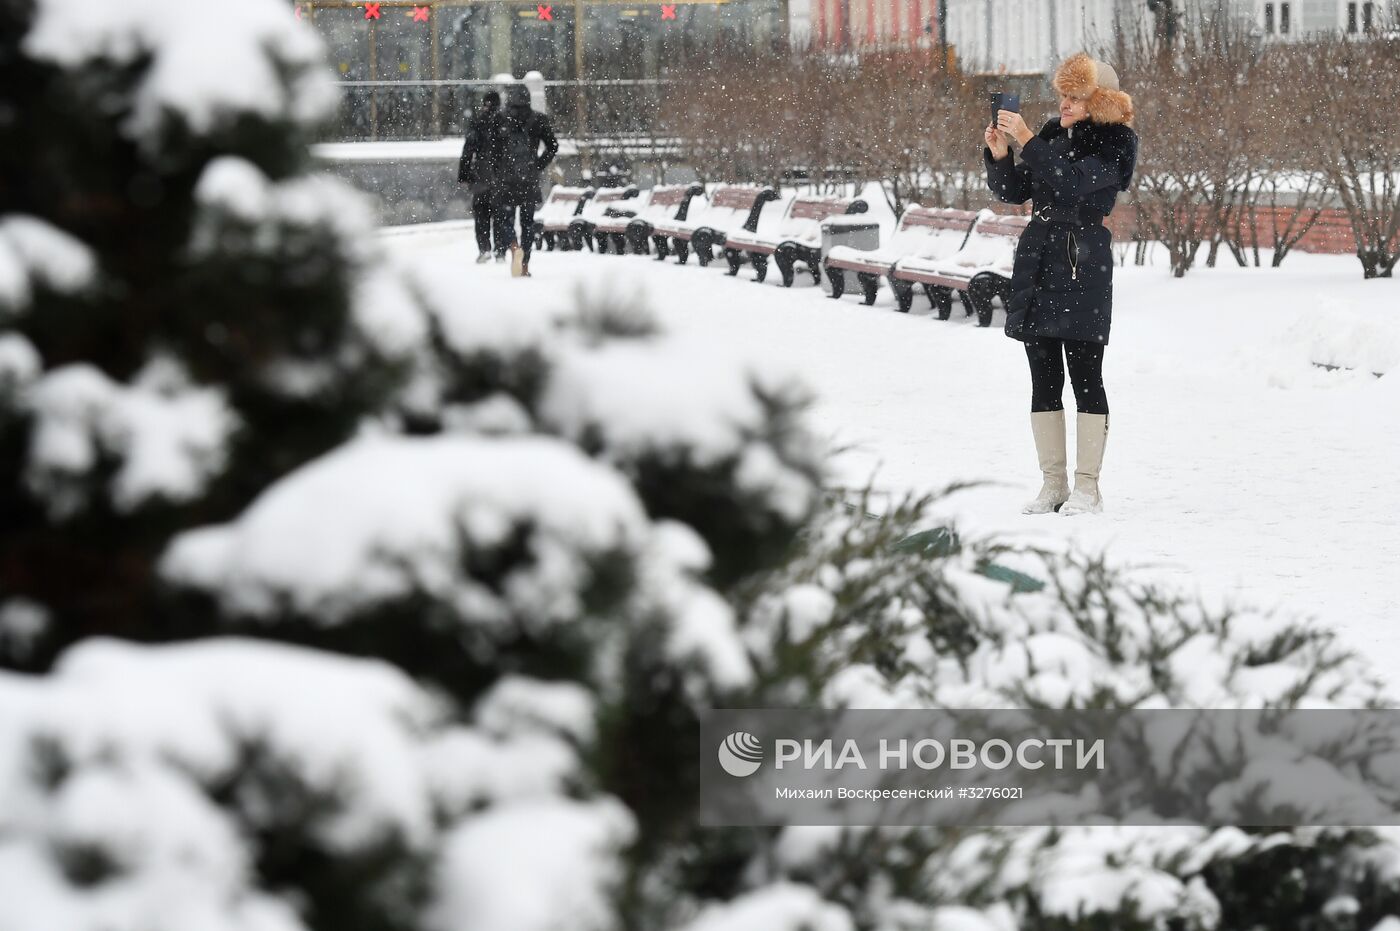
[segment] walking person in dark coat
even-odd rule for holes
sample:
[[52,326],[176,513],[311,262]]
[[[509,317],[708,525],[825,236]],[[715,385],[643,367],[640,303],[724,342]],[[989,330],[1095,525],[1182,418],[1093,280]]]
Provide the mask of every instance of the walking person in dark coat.
[[529,89],[522,85],[512,85],[507,91],[507,107],[493,119],[490,131],[492,201],[495,214],[495,238],[497,254],[503,256],[508,244],[512,255],[512,275],[529,277],[529,261],[535,237],[534,216],[541,203],[540,175],[557,154],[558,144],[548,117],[531,109]]
[[500,109],[501,95],[493,90],[484,95],[481,105],[468,122],[463,150],[459,166],[459,182],[469,184],[473,195],[472,212],[479,254],[476,261],[480,264],[489,261],[491,256],[493,223],[489,155],[489,128]]
[[[989,188],[1002,201],[1018,204],[1033,201],[1032,218],[1016,248],[1005,334],[1024,342],[1032,377],[1032,430],[1044,482],[1040,494],[1023,508],[1023,513],[1097,514],[1103,507],[1098,482],[1108,428],[1108,405],[1101,369],[1111,326],[1113,257],[1110,232],[1103,224],[1119,193],[1129,188],[1138,154],[1131,97],[1120,90],[1116,72],[1108,65],[1079,53],[1063,63],[1054,77],[1061,113],[1033,134],[1018,113],[1003,110],[985,132],[984,158]],[[1072,492],[1068,482],[1063,391],[1067,366],[1077,405],[1075,482]],[[1020,161],[1008,150],[1011,139],[1021,146]]]

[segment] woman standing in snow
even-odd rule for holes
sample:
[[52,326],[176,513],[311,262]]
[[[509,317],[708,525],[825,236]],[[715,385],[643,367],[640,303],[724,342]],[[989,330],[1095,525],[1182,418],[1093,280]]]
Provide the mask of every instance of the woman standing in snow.
[[[1110,233],[1102,221],[1113,210],[1118,192],[1128,189],[1136,162],[1137,136],[1130,127],[1134,110],[1130,96],[1120,90],[1115,69],[1082,53],[1065,60],[1052,81],[1059,96],[1059,116],[1033,134],[1018,112],[1002,110],[985,132],[984,158],[989,188],[1001,201],[1018,204],[1033,202],[1032,218],[1016,248],[1005,333],[1024,342],[1032,377],[1032,431],[1044,483],[1039,495],[1023,508],[1023,513],[1093,514],[1103,510],[1098,481],[1108,428],[1108,405],[1102,377],[1102,363],[1111,325],[1113,260]],[[1074,490],[1068,484],[1063,392],[1067,365],[1077,404],[1077,456]],[[1013,140],[1022,147],[1019,163],[1009,149]]]

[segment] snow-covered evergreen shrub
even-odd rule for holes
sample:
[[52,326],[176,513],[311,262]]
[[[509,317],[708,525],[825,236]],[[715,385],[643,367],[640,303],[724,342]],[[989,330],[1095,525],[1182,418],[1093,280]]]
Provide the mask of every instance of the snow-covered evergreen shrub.
[[[474,304],[471,283],[393,264],[378,251],[367,211],[352,192],[309,173],[304,143],[330,96],[315,42],[280,3],[163,5],[7,0],[0,72],[8,90],[0,120],[0,169],[27,184],[0,186],[0,665],[45,673],[0,678],[5,804],[0,811],[0,927],[606,928],[687,806],[647,802],[691,778],[695,710],[753,680],[723,586],[777,564],[816,505],[820,452],[795,419],[801,397],[735,366],[689,366],[671,415],[652,383],[657,359],[686,360],[686,350],[610,304],[542,317]],[[189,643],[140,647],[95,637]],[[676,758],[658,736],[686,746]]]
[[709,577],[723,585],[781,560],[791,536],[814,511],[822,454],[797,418],[808,402],[805,391],[786,378],[756,370],[744,371],[699,353],[659,331],[647,308],[614,296],[579,294],[569,312],[557,313],[522,307],[478,308],[463,301],[472,288],[469,272],[417,264],[406,271],[412,290],[427,310],[432,335],[425,372],[403,402],[417,430],[456,429],[505,433],[531,431],[562,437],[622,471],[633,483],[651,515],[682,521],[701,534],[713,554]]
[[[214,1],[0,0],[0,489],[0,891],[0,930],[456,931],[844,929],[1358,928],[1394,910],[1399,849],[1388,831],[1245,833],[1196,829],[707,831],[696,828],[696,713],[707,706],[1112,707],[1358,705],[1381,698],[1359,664],[1314,631],[1143,590],[1100,563],[941,537],[942,548],[897,545],[928,522],[918,502],[874,520],[820,497],[822,451],[802,424],[800,389],[766,374],[699,357],[632,305],[597,300],[551,312],[477,305],[467,271],[392,262],[378,253],[366,211],[352,193],[308,173],[304,142],[330,97],[315,42],[278,0]],[[1046,584],[1008,586],[1009,568]]]
[[[1187,598],[1141,583],[1102,560],[1062,551],[1028,551],[948,536],[934,557],[895,544],[925,523],[925,502],[909,500],[881,519],[835,509],[813,525],[802,552],[745,599],[743,634],[756,655],[783,659],[760,665],[756,706],[819,705],[838,708],[1358,708],[1390,706],[1374,674],[1324,631],[1283,618]],[[1400,910],[1400,836],[1393,828],[1248,831],[1191,827],[1091,827],[1050,829],[814,828],[787,828],[759,841],[731,871],[739,886],[759,893],[774,881],[802,882],[847,907],[860,928],[1051,928],[1060,931],[1111,929],[1369,929]],[[1249,797],[1254,777],[1238,747],[1226,747],[1207,774],[1227,819],[1270,804],[1279,810],[1355,790],[1346,777],[1311,778],[1304,797]],[[988,577],[988,565],[1010,566],[1047,583],[1040,591],[1020,592]],[[1110,817],[1129,814],[1105,797],[1093,810]],[[1367,800],[1393,811],[1393,794]]]
[[61,646],[89,633],[152,636],[153,563],[174,531],[237,514],[268,482],[342,442],[384,403],[410,362],[376,324],[383,311],[351,300],[372,247],[371,214],[357,193],[311,174],[305,141],[335,98],[318,41],[276,2],[241,3],[236,15],[216,4],[106,3],[71,0],[5,0],[0,51],[0,331],[10,360],[27,357],[31,384],[21,397],[0,392],[6,431],[0,450],[0,590],[44,604],[51,624],[28,661],[46,663]]

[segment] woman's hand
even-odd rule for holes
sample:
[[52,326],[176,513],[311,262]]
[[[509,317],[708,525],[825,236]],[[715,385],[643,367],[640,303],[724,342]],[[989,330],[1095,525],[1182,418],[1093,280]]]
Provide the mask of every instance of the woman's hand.
[[1024,121],[1021,115],[1017,112],[1005,110],[998,110],[998,116],[997,129],[1008,137],[1016,140],[1022,146],[1032,139],[1034,135]]
[[984,133],[984,139],[994,159],[1000,160],[1008,156],[1008,145],[1004,136],[1000,133],[995,125],[989,124]]

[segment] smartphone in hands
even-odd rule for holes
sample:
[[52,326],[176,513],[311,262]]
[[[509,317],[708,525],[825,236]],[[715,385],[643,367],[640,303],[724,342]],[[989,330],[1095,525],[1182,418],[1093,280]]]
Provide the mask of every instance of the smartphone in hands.
[[994,92],[990,94],[991,106],[991,121],[994,127],[997,123],[998,111],[1003,110],[1019,112],[1020,101],[1019,94],[1006,92]]

